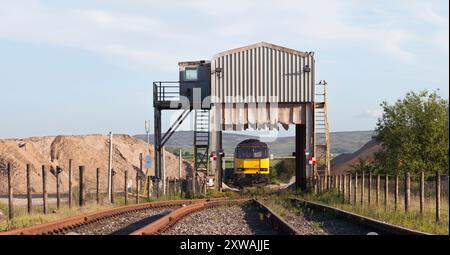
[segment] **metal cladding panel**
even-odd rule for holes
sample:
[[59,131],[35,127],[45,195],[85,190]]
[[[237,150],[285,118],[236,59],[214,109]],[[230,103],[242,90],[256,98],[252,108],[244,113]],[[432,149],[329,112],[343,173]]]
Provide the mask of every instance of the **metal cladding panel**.
[[[266,102],[293,103],[312,102],[314,97],[314,57],[310,54],[290,49],[275,45],[262,42],[244,47],[220,53],[215,56],[212,61],[212,70],[213,74],[211,88],[212,90],[212,103],[251,103]],[[305,67],[309,67],[309,71],[305,71]]]

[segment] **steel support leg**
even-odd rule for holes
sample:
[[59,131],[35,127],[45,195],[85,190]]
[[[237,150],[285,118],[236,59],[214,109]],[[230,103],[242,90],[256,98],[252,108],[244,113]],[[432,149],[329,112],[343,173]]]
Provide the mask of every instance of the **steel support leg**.
[[296,151],[295,156],[296,154],[296,173],[295,171],[296,180],[295,178],[296,187],[301,189],[302,191],[306,190],[306,157],[305,153],[306,143],[306,126],[303,124],[297,124],[295,125],[296,137],[296,146],[295,144]]

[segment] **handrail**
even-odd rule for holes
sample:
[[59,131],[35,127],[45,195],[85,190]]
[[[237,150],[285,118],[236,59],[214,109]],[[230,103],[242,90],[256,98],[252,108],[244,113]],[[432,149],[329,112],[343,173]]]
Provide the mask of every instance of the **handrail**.
[[157,81],[153,82],[153,98],[154,106],[156,106],[161,103],[164,102],[179,101],[180,91],[179,81]]

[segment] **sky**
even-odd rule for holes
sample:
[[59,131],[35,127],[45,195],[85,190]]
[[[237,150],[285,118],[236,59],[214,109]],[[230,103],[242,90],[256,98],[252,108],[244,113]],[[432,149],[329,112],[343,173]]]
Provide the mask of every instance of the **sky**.
[[[49,1],[25,0],[0,0],[0,138],[19,138],[35,136],[67,134],[116,133],[138,134],[144,132],[144,119],[153,120],[152,97],[152,82],[159,80],[178,80],[178,61],[210,59],[218,52],[263,41],[299,50],[315,52],[317,81],[324,79],[328,82],[328,101],[330,131],[372,130],[381,112],[380,104],[383,100],[392,103],[411,90],[439,90],[440,95],[448,99],[449,69],[449,1],[400,0],[394,1],[357,0],[297,1],[238,0],[224,1],[200,0],[183,1],[105,0]],[[172,116],[164,112],[163,128],[167,129]],[[279,133],[289,136],[293,130]],[[189,129],[188,123],[181,129]]]

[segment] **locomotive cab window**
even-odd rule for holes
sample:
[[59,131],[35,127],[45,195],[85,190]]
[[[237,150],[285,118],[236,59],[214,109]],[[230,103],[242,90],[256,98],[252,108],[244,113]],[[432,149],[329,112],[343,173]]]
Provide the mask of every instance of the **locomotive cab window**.
[[184,72],[185,76],[186,77],[184,77],[186,81],[194,81],[198,80],[198,72],[197,68],[186,68]]
[[256,147],[248,148],[242,147],[237,149],[237,157],[240,158],[267,158],[268,156],[268,148]]

